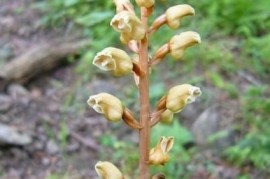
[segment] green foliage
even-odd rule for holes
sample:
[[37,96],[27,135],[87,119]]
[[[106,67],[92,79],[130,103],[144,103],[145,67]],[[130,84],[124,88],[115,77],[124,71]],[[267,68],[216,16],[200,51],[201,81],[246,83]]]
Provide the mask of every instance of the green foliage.
[[190,3],[196,8],[198,13],[204,20],[200,21],[205,29],[204,32],[208,31],[209,33],[214,32],[219,32],[223,34],[237,34],[241,35],[248,36],[256,35],[264,33],[270,28],[269,13],[268,13],[270,6],[269,2],[265,1],[241,0],[234,1],[236,0],[209,1],[200,1],[200,3],[195,0],[191,0]]
[[234,162],[235,164],[240,165],[244,164],[248,162],[251,162],[258,168],[269,172],[270,162],[270,129],[269,131],[270,123],[269,119],[270,111],[270,98],[268,97],[270,92],[267,88],[263,87],[251,87],[242,98],[243,110],[243,119],[244,117],[243,125],[248,127],[248,132],[247,130],[244,136],[238,143],[238,144],[232,147],[228,148],[225,152],[230,160]]
[[245,63],[246,68],[248,68],[254,73],[258,74],[259,76],[260,77],[265,79],[269,78],[270,70],[269,65],[270,67],[270,58],[269,60],[270,52],[269,47],[270,35],[268,34],[261,37],[253,37],[248,40],[243,48],[243,63]]
[[[44,17],[43,20],[46,23],[53,25],[62,24],[60,23],[65,23],[68,21],[74,22],[80,24],[80,25],[89,27],[97,24],[105,20],[108,20],[109,16],[112,15],[113,12],[110,10],[112,6],[112,2],[110,1],[106,1],[84,0],[58,0],[56,1],[52,0],[48,0],[50,1],[43,2],[36,4],[36,6],[46,12],[47,12],[47,16]],[[95,9],[95,11],[92,10]]]

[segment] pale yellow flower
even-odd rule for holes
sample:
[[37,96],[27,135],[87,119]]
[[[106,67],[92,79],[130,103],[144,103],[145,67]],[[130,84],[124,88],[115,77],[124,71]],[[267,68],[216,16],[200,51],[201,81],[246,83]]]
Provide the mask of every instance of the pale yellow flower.
[[167,109],[168,110],[166,110],[161,114],[160,118],[160,122],[168,124],[172,122],[174,115],[174,113]]
[[107,47],[109,48],[106,48],[100,52],[94,57],[93,64],[100,68],[101,69],[106,71],[110,71],[113,75],[118,76],[122,76],[132,72],[133,64],[131,59],[126,52],[120,49],[111,47]]
[[116,12],[118,13],[122,11],[126,10],[130,12],[134,13],[134,9],[132,3],[128,0],[114,0],[114,2],[116,6]]
[[95,165],[95,169],[100,179],[124,179],[124,177],[122,173],[120,171],[115,165],[109,162],[105,161],[100,161]]
[[197,32],[189,31],[185,31],[187,32],[183,32],[178,35],[173,36],[169,42],[169,44],[170,52],[173,58],[177,60],[182,58],[186,49],[187,48],[196,44],[201,43],[201,39],[199,34]]
[[197,97],[201,95],[201,91],[199,87],[193,86],[189,84],[183,84],[174,87],[169,90],[166,101],[166,108],[172,112],[175,113],[180,112],[186,105],[195,101]]
[[88,100],[87,101],[88,105],[92,107],[95,111],[104,115],[107,120],[115,122],[120,120],[122,119],[123,111],[123,106],[120,100],[114,96],[107,93],[98,93],[100,94],[90,96]]
[[167,163],[169,159],[169,155],[168,152],[172,149],[174,142],[174,137],[168,137],[162,136],[164,137],[161,137],[156,146],[150,150],[149,157],[149,164],[156,165],[163,165]]
[[120,39],[122,42],[123,43],[127,44],[129,41],[134,40],[138,41],[144,38],[145,34],[145,30],[139,18],[137,17],[133,14],[127,11],[121,11],[114,16],[110,23],[111,26],[117,31],[121,33]]
[[195,10],[189,5],[185,4],[180,4],[182,5],[178,5],[168,8],[166,12],[165,11],[168,26],[172,29],[175,29],[179,27],[180,26],[180,22],[181,18],[189,15],[193,15],[195,14]]
[[155,2],[155,0],[136,0],[136,4],[137,2],[138,6],[143,7],[150,8],[150,7],[154,6]]

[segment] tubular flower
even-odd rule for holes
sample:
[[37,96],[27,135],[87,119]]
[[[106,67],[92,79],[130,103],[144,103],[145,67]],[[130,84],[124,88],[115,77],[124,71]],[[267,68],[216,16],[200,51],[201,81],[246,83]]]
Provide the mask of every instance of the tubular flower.
[[195,14],[195,10],[189,5],[185,4],[180,4],[182,5],[178,5],[168,8],[165,13],[166,15],[167,22],[168,26],[172,29],[175,29],[179,27],[180,26],[180,22],[181,18],[189,15],[193,15]]
[[101,69],[106,71],[110,71],[113,75],[118,76],[122,76],[132,72],[133,64],[131,59],[126,52],[120,49],[111,47],[107,47],[109,48],[106,48],[100,52],[94,57],[93,64]]
[[114,16],[110,23],[111,26],[117,31],[121,33],[121,34],[120,38],[121,42],[126,44],[131,40],[135,40],[139,41],[140,40],[144,37],[145,33],[145,30],[141,22],[138,17],[137,17],[133,14],[127,11],[121,11]]
[[174,141],[174,137],[168,137],[162,136],[164,137],[161,137],[156,146],[150,150],[149,157],[149,164],[156,165],[163,165],[167,163],[169,159],[169,155],[168,153],[171,149],[173,147]]
[[149,8],[153,6],[155,4],[155,0],[136,0],[136,4],[137,2],[138,6],[143,7]]
[[107,93],[98,93],[100,94],[90,96],[88,100],[87,101],[88,105],[92,107],[95,111],[104,115],[107,120],[115,122],[120,120],[122,119],[123,111],[123,106],[120,100],[114,96],[111,95]]
[[172,112],[175,113],[180,112],[186,105],[187,104],[194,102],[196,98],[197,97],[201,95],[201,91],[199,87],[197,87],[187,84],[183,84],[174,87],[169,90],[166,101],[166,108]]
[[181,59],[184,54],[184,53],[186,49],[187,48],[196,44],[201,43],[201,39],[199,34],[197,32],[189,31],[185,31],[187,32],[183,32],[178,35],[173,36],[169,42],[170,53],[174,59]]
[[100,161],[95,165],[95,169],[100,179],[124,179],[124,177],[122,173],[120,171],[115,165],[109,162],[105,161]]
[[174,115],[174,113],[167,109],[168,110],[166,110],[161,114],[160,119],[161,122],[164,123],[168,124],[172,122]]

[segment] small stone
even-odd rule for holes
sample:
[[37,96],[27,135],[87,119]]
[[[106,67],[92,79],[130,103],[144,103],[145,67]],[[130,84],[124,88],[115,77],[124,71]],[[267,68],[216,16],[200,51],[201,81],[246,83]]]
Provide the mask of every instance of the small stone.
[[28,96],[29,94],[28,90],[26,88],[21,85],[17,84],[13,84],[9,85],[9,86],[7,90],[9,95],[16,99],[17,98],[21,98],[23,96]]
[[48,166],[50,163],[50,159],[46,157],[43,157],[42,159],[42,163],[44,166]]
[[45,147],[44,146],[43,142],[38,141],[34,143],[34,148],[37,150],[41,150]]
[[2,62],[8,59],[12,56],[12,51],[11,47],[7,46],[4,46],[0,48],[0,60],[1,58],[0,63],[2,66]]
[[0,112],[5,112],[10,109],[10,108],[12,105],[12,100],[9,96],[0,94]]
[[80,147],[80,144],[77,142],[73,142],[67,146],[67,152],[71,152],[70,153],[77,151]]
[[192,127],[192,131],[195,137],[196,143],[200,146],[204,147],[209,145],[208,138],[209,137],[218,131],[218,122],[219,116],[217,112],[217,106],[212,106],[204,111],[196,120],[193,124]]
[[5,145],[5,144],[14,145],[27,145],[31,143],[32,141],[32,137],[30,135],[23,133],[19,132],[16,128],[8,126],[9,125],[0,124],[0,144]]
[[57,144],[52,140],[49,140],[47,143],[46,147],[46,151],[51,155],[57,154],[59,152],[59,148]]
[[233,127],[233,124],[230,123],[230,124],[226,126],[222,126],[223,121],[221,112],[222,108],[219,106],[212,106],[204,111],[201,115],[197,118],[192,127],[192,131],[195,137],[196,144],[203,149],[206,149],[209,155],[222,155],[223,150],[235,144],[236,139],[236,135],[237,135]]

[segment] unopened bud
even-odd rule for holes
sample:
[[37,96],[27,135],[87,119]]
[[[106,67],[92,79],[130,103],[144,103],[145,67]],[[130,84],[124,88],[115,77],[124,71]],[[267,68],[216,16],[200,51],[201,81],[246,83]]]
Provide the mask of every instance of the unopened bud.
[[201,41],[200,35],[196,32],[190,31],[186,31],[172,37],[169,43],[170,52],[173,58],[176,59],[181,59],[184,54],[184,53],[186,49],[187,48],[196,44],[200,43]]
[[180,22],[181,18],[189,15],[193,15],[195,14],[195,10],[189,5],[185,4],[180,4],[182,5],[178,5],[168,8],[165,14],[166,14],[167,22],[168,26],[172,29],[175,29],[179,27],[180,26]]
[[195,101],[197,97],[201,95],[201,91],[199,87],[194,86],[187,84],[183,84],[174,87],[169,90],[166,101],[166,108],[172,112],[175,113],[180,112],[186,105]]
[[114,16],[110,23],[111,26],[117,31],[121,33],[120,39],[122,43],[127,44],[130,40],[134,40],[138,41],[144,38],[145,32],[145,30],[139,18],[135,15],[127,11],[121,11]]
[[120,49],[111,47],[107,47],[109,48],[106,48],[100,52],[94,57],[93,64],[100,68],[101,69],[106,71],[110,71],[113,75],[118,76],[122,76],[132,72],[133,64],[131,59],[126,52]]
[[122,119],[123,111],[123,106],[120,100],[114,96],[107,93],[98,93],[100,94],[90,96],[88,100],[87,101],[88,105],[92,107],[95,111],[104,115],[107,120],[115,122],[120,120]]
[[174,117],[174,113],[167,109],[168,110],[166,110],[161,114],[160,118],[160,122],[167,124],[171,123]]
[[166,179],[165,175],[161,173],[156,173],[158,174],[153,175],[151,179]]
[[150,150],[149,157],[149,164],[156,165],[163,165],[167,163],[169,159],[169,155],[168,153],[171,149],[173,147],[174,141],[174,137],[168,137],[162,136],[164,137],[161,137],[156,146]]
[[150,7],[154,6],[155,2],[155,0],[136,0],[136,4],[137,2],[138,6],[143,7],[150,8]]
[[124,177],[122,173],[120,171],[115,165],[109,162],[105,161],[100,161],[95,165],[95,169],[100,179],[124,179]]
[[116,6],[116,12],[119,13],[119,12],[127,10],[128,11],[135,14],[134,12],[134,8],[132,4],[129,0],[114,0],[114,2]]

